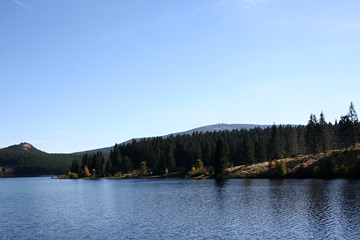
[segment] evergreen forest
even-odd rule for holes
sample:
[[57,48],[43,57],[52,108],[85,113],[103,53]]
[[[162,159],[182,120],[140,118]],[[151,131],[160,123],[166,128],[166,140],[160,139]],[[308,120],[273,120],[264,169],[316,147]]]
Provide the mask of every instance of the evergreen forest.
[[[273,125],[264,129],[260,128],[213,132],[196,132],[191,135],[180,135],[164,137],[145,138],[125,144],[116,144],[111,151],[109,158],[105,159],[101,152],[83,155],[81,162],[74,160],[69,170],[80,177],[89,174],[100,176],[115,176],[128,173],[134,169],[141,169],[142,172],[147,171],[159,175],[164,173],[193,171],[199,161],[208,171],[220,176],[224,174],[224,169],[228,167],[276,160],[306,154],[313,154],[324,153],[336,149],[347,149],[354,148],[359,138],[359,121],[353,103],[350,103],[349,112],[334,123],[327,122],[322,111],[318,117],[314,114],[310,115],[307,125]],[[87,174],[83,170],[87,169]]]

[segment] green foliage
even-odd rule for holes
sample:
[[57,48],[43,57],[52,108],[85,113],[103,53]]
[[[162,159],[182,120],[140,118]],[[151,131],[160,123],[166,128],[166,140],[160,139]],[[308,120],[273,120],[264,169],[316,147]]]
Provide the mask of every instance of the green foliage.
[[243,130],[243,137],[242,142],[240,148],[240,159],[241,164],[249,164],[254,163],[254,151],[253,140],[252,142],[249,134],[247,130]]
[[203,163],[200,159],[197,159],[195,163],[192,167],[190,171],[187,173],[187,177],[194,177],[199,176],[205,174],[205,171]]
[[228,156],[227,146],[225,144],[224,140],[221,138],[219,138],[216,144],[214,158],[214,165],[215,177],[218,178],[223,178],[225,174],[225,170],[228,166],[229,165]]
[[332,157],[327,157],[329,158],[322,159],[319,166],[313,171],[315,171],[314,174],[319,177],[326,178],[335,178],[337,175],[339,169],[338,166],[336,162],[336,158]]
[[358,158],[358,152],[357,154],[354,150],[350,150],[350,151],[344,153],[345,157],[345,160],[343,165],[342,166],[342,170],[343,170],[345,175],[351,177],[360,177],[360,161]]
[[[91,175],[84,170],[86,165],[90,170],[95,169],[97,176],[130,172],[132,168],[141,169],[141,162],[146,162],[146,168],[150,168],[156,173],[163,174],[166,167],[170,173],[176,169],[182,169],[186,172],[191,171],[193,164],[198,173],[202,167],[196,166],[197,159],[201,159],[204,168],[210,169],[214,165],[213,171],[220,176],[224,174],[224,166],[236,165],[273,160],[308,153],[327,152],[331,149],[354,146],[359,137],[359,122],[353,104],[351,104],[347,116],[342,116],[339,123],[331,124],[326,123],[324,115],[322,112],[318,122],[315,115],[311,114],[310,119],[307,126],[273,126],[265,129],[259,128],[247,130],[239,130],[201,133],[196,132],[191,135],[181,135],[134,140],[130,143],[118,145],[116,144],[110,153],[110,160],[105,163],[104,156],[100,151],[95,154],[83,154],[81,161],[81,168],[78,167],[79,163],[73,159],[79,156],[63,154],[48,154],[35,149],[27,152],[17,145],[4,149],[0,149],[0,165],[4,167],[15,166],[15,174],[31,176],[45,174],[62,174],[66,169],[70,169],[73,173],[78,173],[79,177]],[[349,160],[337,162],[334,164],[339,167],[336,175],[347,174],[353,174],[358,165],[353,163]],[[223,139],[224,154],[225,158],[219,158],[219,153],[216,149],[219,138]],[[318,166],[319,174],[324,167]]]
[[311,113],[310,118],[306,126],[306,143],[310,152],[310,153],[315,154],[318,152],[319,134],[318,133],[318,122],[316,117],[315,114],[312,114]]
[[278,172],[278,176],[280,177],[284,177],[287,173],[286,166],[285,162],[282,160],[278,160],[280,161],[276,161],[276,168]]
[[59,175],[64,173],[65,169],[69,169],[70,166],[75,156],[68,154],[48,154],[39,150],[35,151],[20,151],[16,149],[8,149],[0,149],[0,165],[4,167],[10,166],[13,167],[15,166],[14,173],[17,176],[27,176],[50,175]]
[[321,112],[319,121],[318,125],[319,137],[319,146],[321,151],[325,153],[330,149],[330,135],[328,127],[328,125],[325,120],[325,116],[324,116],[323,112]]
[[81,171],[81,167],[79,161],[76,159],[74,159],[71,166],[70,171],[74,173],[79,174]]
[[270,139],[268,143],[268,156],[269,160],[271,160],[280,159],[284,157],[284,150],[283,139],[280,133],[280,127],[278,127],[274,124],[271,129],[271,132]]
[[107,176],[111,176],[114,172],[112,165],[111,160],[109,159],[106,164],[105,169],[105,173]]
[[73,179],[78,179],[79,177],[77,173],[73,172],[70,174],[70,178]]
[[345,146],[347,150],[350,145],[352,145],[354,149],[356,144],[356,143],[359,138],[359,122],[357,114],[354,107],[353,103],[351,101],[348,114],[344,116],[341,116],[339,123],[338,130],[339,135],[340,139]]
[[295,127],[290,126],[286,126],[284,129],[285,133],[285,156],[288,157],[296,156],[298,152],[298,137],[297,132]]
[[122,161],[120,167],[121,165],[120,169],[122,173],[129,173],[132,169],[132,163],[130,158],[126,156],[125,156]]
[[353,139],[355,138],[354,133],[354,127],[352,123],[349,115],[344,115],[346,116],[341,116],[341,118],[339,122],[339,135],[341,140],[345,146],[347,150],[350,145],[354,140]]
[[146,161],[142,161],[140,164],[140,174],[143,176],[147,175],[147,170]]
[[266,161],[267,157],[266,153],[266,149],[265,140],[263,136],[261,136],[257,138],[255,144],[255,148],[254,152],[255,156],[255,161],[258,163]]
[[176,166],[176,162],[174,154],[174,150],[175,148],[174,144],[170,144],[167,151],[166,164],[167,169],[171,171],[174,171]]
[[110,160],[112,164],[113,169],[112,174],[114,174],[120,171],[121,171],[122,165],[122,158],[120,150],[120,147],[116,144],[114,147],[113,151],[110,152]]

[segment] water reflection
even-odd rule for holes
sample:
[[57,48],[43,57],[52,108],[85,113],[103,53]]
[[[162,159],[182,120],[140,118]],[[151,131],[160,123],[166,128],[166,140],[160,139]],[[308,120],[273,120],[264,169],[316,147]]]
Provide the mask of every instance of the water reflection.
[[157,180],[144,180],[140,179],[87,181],[81,180],[51,180],[21,181],[14,179],[0,179],[0,231],[1,239],[40,239],[59,239],[70,236],[71,239],[242,239],[360,239],[360,182],[345,180],[280,180],[258,179],[247,180],[237,179],[218,181],[212,179],[199,181],[179,179]]
[[214,182],[215,197],[218,208],[219,206],[220,211],[223,211],[224,209],[224,202],[227,200],[225,199],[226,193],[226,187],[228,180],[226,179],[215,179]]

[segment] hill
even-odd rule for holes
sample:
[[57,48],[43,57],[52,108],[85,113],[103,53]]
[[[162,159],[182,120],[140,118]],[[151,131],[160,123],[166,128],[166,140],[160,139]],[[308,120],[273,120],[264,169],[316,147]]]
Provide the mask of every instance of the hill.
[[69,154],[49,154],[45,152],[39,150],[29,143],[21,143],[21,144],[10,146],[6,148],[0,149],[0,166],[4,168],[3,176],[35,176],[42,175],[59,174],[63,174],[65,170],[70,166],[72,161],[76,156]]
[[[73,159],[81,159],[84,153],[94,154],[98,151],[102,152],[105,159],[108,159],[110,151],[114,146],[67,154],[50,154],[36,148],[30,143],[23,142],[19,144],[0,149],[0,167],[4,168],[2,175],[5,176],[31,176],[51,174],[63,174],[65,170],[69,168]],[[268,125],[242,124],[216,124],[192,129],[187,131],[174,133],[163,136],[160,138],[168,138],[169,136],[186,135],[190,135],[194,133],[216,132],[228,130],[229,131],[236,129],[238,130],[242,129],[265,128],[270,126]],[[129,143],[135,139],[131,139],[120,144]],[[134,140],[140,140],[139,138]]]
[[[228,131],[246,129],[246,130],[253,129],[258,127],[264,129],[268,127],[271,127],[271,125],[246,124],[223,124],[218,123],[220,124],[216,124],[204,126],[196,128],[181,132],[173,133],[162,136],[160,137],[165,138],[166,138],[170,136],[185,135],[191,135],[196,132],[200,133],[211,132]],[[94,154],[100,150],[103,154],[105,158],[109,156],[110,150],[112,150],[114,146],[109,146],[111,147],[107,147],[79,152],[72,153],[73,155],[77,155],[81,156],[87,153],[88,154]],[[134,140],[141,140],[139,139],[131,139],[121,143],[119,144],[125,144],[129,143]]]
[[[321,153],[314,155],[310,154],[306,155],[302,155],[295,157],[291,157],[275,161],[271,163],[267,162],[243,165],[233,167],[227,169],[227,178],[244,178],[248,179],[255,178],[330,178],[360,178],[360,146],[356,146],[358,147],[350,151],[342,150],[333,150],[327,153]],[[277,164],[282,162],[284,162],[286,170],[286,175],[281,176]]]
[[190,135],[196,132],[200,132],[205,133],[205,132],[224,131],[228,131],[245,129],[248,130],[253,129],[257,127],[264,129],[264,128],[271,127],[271,125],[266,125],[248,124],[219,124],[210,125],[192,129],[187,131],[176,133],[170,134],[165,136],[174,135],[172,136],[188,134]]
[[41,154],[46,153],[44,152],[39,150],[32,145],[28,143],[24,142],[17,145],[13,145],[6,148],[5,149],[16,151],[26,152],[30,153]]

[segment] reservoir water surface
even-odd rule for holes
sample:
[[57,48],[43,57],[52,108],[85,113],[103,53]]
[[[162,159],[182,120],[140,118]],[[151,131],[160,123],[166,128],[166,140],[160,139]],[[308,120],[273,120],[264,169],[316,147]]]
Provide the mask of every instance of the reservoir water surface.
[[118,180],[112,179],[90,180],[55,180],[45,177],[39,178],[0,178],[0,239],[360,239],[360,181],[340,179],[336,180],[318,180],[314,179],[296,180],[282,180],[255,179],[251,180],[235,179],[219,182],[212,180],[162,179],[126,179]]

